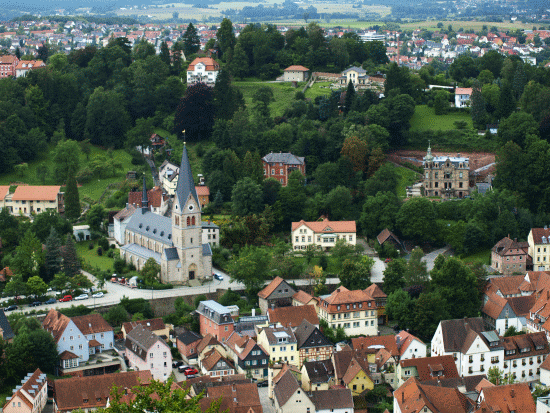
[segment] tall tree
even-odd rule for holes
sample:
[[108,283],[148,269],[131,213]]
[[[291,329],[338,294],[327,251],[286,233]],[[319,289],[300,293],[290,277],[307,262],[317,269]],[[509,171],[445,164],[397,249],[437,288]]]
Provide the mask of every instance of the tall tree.
[[346,114],[349,112],[352,106],[356,99],[355,90],[355,88],[350,78],[350,80],[347,87],[344,102],[344,110]]
[[64,274],[70,277],[72,277],[80,272],[80,261],[77,254],[72,234],[67,234],[66,242],[62,250],[62,261]]
[[397,222],[401,230],[406,237],[415,238],[420,241],[431,241],[435,240],[438,233],[437,231],[435,210],[432,202],[425,198],[414,198],[404,203],[397,216]]
[[257,183],[261,185],[264,179],[263,167],[263,163],[261,158],[258,152],[253,152],[247,151],[243,159],[242,165],[243,171],[243,177],[248,177]]
[[13,261],[13,265],[17,273],[22,275],[25,282],[31,277],[39,274],[41,266],[44,264],[44,256],[41,243],[31,230],[29,228],[25,234],[20,244],[16,249]]
[[384,272],[384,283],[382,288],[386,295],[389,295],[395,291],[401,289],[405,286],[405,282],[404,277],[407,267],[407,262],[403,259],[393,259],[388,263]]
[[238,88],[231,86],[231,74],[227,68],[223,68],[218,74],[213,90],[213,98],[216,114],[216,118],[228,120],[232,119],[235,112],[245,106],[242,94]]
[[245,177],[237,182],[233,188],[231,197],[233,214],[243,216],[255,213],[259,213],[263,208],[263,194],[261,186],[249,177]]
[[350,290],[366,289],[370,284],[371,271],[374,265],[374,260],[370,257],[364,256],[359,260],[346,259],[342,264],[340,275],[340,280],[343,286]]
[[228,271],[232,280],[243,283],[245,286],[247,293],[255,293],[260,290],[264,283],[269,278],[269,271],[272,259],[270,251],[263,247],[246,246],[240,250],[238,257],[235,254],[228,265]]
[[183,51],[186,57],[186,58],[191,55],[198,52],[200,49],[200,38],[198,34],[196,29],[192,23],[189,23],[185,32],[183,36]]
[[168,66],[166,67],[170,67],[171,63],[171,61],[170,52],[167,44],[166,41],[162,41],[161,44],[159,56],[162,61]]
[[53,279],[54,275],[60,272],[62,263],[61,246],[61,241],[54,227],[51,227],[50,234],[46,240],[44,258],[44,265],[46,272],[48,281]]
[[214,117],[215,113],[212,88],[201,82],[192,85],[187,88],[185,95],[180,101],[177,108],[174,120],[174,126],[175,132],[180,139],[196,142],[207,139],[210,137],[214,123]]
[[242,46],[238,41],[234,48],[232,60],[229,64],[230,70],[232,74],[238,78],[242,79],[249,74],[250,68],[250,64],[248,56]]
[[411,253],[404,276],[405,283],[407,287],[422,285],[420,286],[426,286],[429,280],[426,262],[421,260],[424,255],[423,250],[417,247]]
[[156,282],[159,282],[159,278],[161,270],[161,266],[156,261],[154,258],[149,258],[146,262],[142,269],[141,268],[140,274],[143,280],[146,285],[152,285]]
[[79,193],[76,180],[74,176],[74,171],[69,171],[66,186],[64,197],[65,203],[65,216],[70,219],[75,219],[79,218],[81,213],[81,209],[79,197]]
[[228,18],[224,18],[221,23],[216,35],[222,54],[222,58],[225,59],[224,55],[230,50],[232,51],[236,43],[236,39],[233,28],[232,23]]
[[350,159],[350,160],[353,165],[353,170],[356,172],[364,172],[366,168],[366,159],[368,151],[368,147],[366,142],[354,136],[350,136],[345,139],[343,143],[341,151],[341,155]]

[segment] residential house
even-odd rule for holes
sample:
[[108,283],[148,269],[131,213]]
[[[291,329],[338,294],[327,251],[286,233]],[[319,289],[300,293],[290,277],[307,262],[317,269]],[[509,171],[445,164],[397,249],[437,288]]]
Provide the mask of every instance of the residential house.
[[283,81],[288,82],[303,82],[308,79],[310,70],[304,66],[298,65],[292,65],[284,69]]
[[16,75],[16,68],[18,64],[19,60],[17,56],[11,55],[4,55],[0,57],[0,78],[15,77]]
[[424,190],[424,195],[429,197],[438,196],[444,199],[455,198],[462,198],[469,195],[469,158],[460,156],[460,153],[453,157],[449,155],[439,156],[433,156],[431,152],[431,146],[428,147],[427,155],[423,158],[424,174],[423,186]]
[[330,389],[328,390],[319,390],[312,393],[311,400],[315,406],[315,413],[354,413],[354,403],[350,389]]
[[543,228],[532,228],[529,233],[528,238],[528,255],[532,258],[533,268],[536,271],[546,271],[550,270],[550,243],[549,239],[550,235],[550,229],[546,226]]
[[36,369],[33,373],[29,373],[25,376],[20,385],[16,386],[12,395],[6,398],[6,402],[3,408],[3,413],[40,413],[44,408],[48,399],[48,390],[46,374],[41,372],[40,369]]
[[78,241],[90,240],[91,239],[91,235],[90,226],[88,225],[74,225],[73,228],[73,237]]
[[172,372],[172,357],[170,349],[166,342],[151,331],[139,324],[135,327],[126,335],[125,342],[125,357],[127,358],[129,367],[133,368],[140,371],[146,370],[150,371],[154,379],[163,381],[167,380]]
[[268,309],[267,313],[269,324],[277,326],[290,327],[293,331],[305,320],[314,325],[319,327],[319,319],[314,306],[311,305],[280,307],[272,309]]
[[398,251],[402,249],[402,244],[398,237],[391,231],[386,228],[380,232],[377,237],[377,240],[380,246],[384,246],[384,244],[389,244],[393,246]]
[[283,187],[287,186],[289,177],[291,173],[297,170],[301,172],[305,177],[305,158],[296,156],[291,153],[281,153],[283,152],[275,153],[271,152],[262,158],[264,173],[264,178],[273,178],[279,181]]
[[132,331],[137,325],[140,325],[147,330],[148,330],[165,340],[169,339],[170,334],[170,330],[173,329],[173,326],[169,324],[165,324],[161,318],[153,318],[155,319],[142,320],[127,322],[123,323],[121,330],[124,339],[126,339],[126,335]]
[[539,332],[537,333],[531,333],[515,336],[503,337],[504,355],[504,366],[503,370],[505,378],[512,376],[519,382],[529,382],[540,379],[541,365],[550,352],[545,333]]
[[488,286],[484,294],[483,301],[482,316],[486,324],[503,336],[508,328],[513,327],[518,331],[522,331],[526,326],[530,308],[535,304],[535,297],[533,294],[517,297],[511,297],[505,298],[495,292],[495,288]]
[[86,412],[94,411],[98,409],[106,407],[110,396],[110,392],[114,385],[123,389],[127,388],[130,389],[141,384],[149,384],[153,378],[150,371],[134,371],[132,372],[125,372],[115,373],[97,376],[77,377],[67,378],[55,380],[54,385],[54,413],[68,413],[80,409]]
[[25,77],[30,70],[33,70],[46,67],[45,63],[40,60],[20,60],[17,64],[15,68],[15,75],[17,78],[21,77]]
[[262,329],[258,335],[257,342],[269,355],[270,361],[274,363],[279,362],[283,362],[298,366],[299,366],[299,354],[296,337],[291,328],[285,327],[267,327]]
[[9,187],[4,186],[0,187],[0,208],[7,208],[12,215],[29,215],[33,213],[40,213],[49,210],[54,210],[60,213],[64,211],[64,207],[63,194],[60,190],[61,186],[35,186],[19,185],[12,194],[9,191]]
[[449,355],[444,356],[424,357],[419,358],[405,359],[400,361],[397,366],[398,387],[406,382],[409,378],[414,377],[422,382],[430,380],[439,380],[447,378],[456,378],[460,377],[453,357]]
[[294,330],[297,342],[297,346],[299,353],[299,361],[298,366],[301,367],[305,361],[316,360],[316,361],[330,359],[333,351],[333,344],[323,335],[318,326],[311,323],[305,318],[300,325]]
[[[168,161],[164,161],[159,168],[159,177],[163,190],[170,196],[175,195],[179,174],[179,167],[173,164]],[[199,184],[194,187],[197,193],[199,202],[203,209],[209,202],[209,198],[210,194],[209,187],[204,184],[200,174],[198,175],[200,179]]]
[[481,389],[477,402],[477,408],[476,413],[480,413],[484,412],[489,413],[532,413],[536,411],[536,406],[530,389],[527,383],[517,383],[508,385],[496,386],[486,386]]
[[218,385],[206,386],[204,397],[199,401],[202,411],[207,411],[211,404],[216,401],[220,401],[219,412],[238,413],[263,413],[263,409],[260,400],[258,389],[255,383],[225,383]]
[[212,376],[227,376],[235,374],[235,368],[230,360],[223,355],[218,349],[214,348],[204,353],[203,357],[199,357],[199,364],[202,374]]
[[375,367],[369,365],[368,358],[368,352],[353,350],[347,346],[343,350],[333,353],[332,358],[335,374],[335,381],[337,385],[341,385],[351,390],[353,395],[356,396],[374,388],[375,381],[371,376],[371,371],[375,373]]
[[341,77],[339,78],[339,82],[341,86],[345,87],[351,82],[357,90],[357,86],[367,86],[369,77],[367,74],[366,70],[361,67],[357,67],[353,66],[345,70],[341,73]]
[[395,335],[360,337],[356,337],[351,339],[352,347],[357,350],[368,351],[373,353],[378,349],[383,348],[389,352],[396,361],[421,357],[427,357],[427,346],[418,338],[404,330],[402,330],[399,334]]
[[512,275],[515,273],[525,273],[527,270],[528,262],[531,261],[528,254],[529,246],[528,242],[518,242],[517,239],[512,240],[510,237],[504,237],[491,249],[491,267],[506,276]]
[[317,301],[314,297],[302,290],[298,290],[292,297],[292,305],[294,306],[313,305],[317,312],[317,306],[318,302]]
[[[0,270],[0,282],[5,282],[10,279],[9,278],[13,276],[13,271],[8,267],[4,267],[4,268]],[[0,249],[1,247],[1,239],[0,241]]]
[[387,316],[385,312],[385,307],[387,299],[387,295],[383,292],[377,284],[373,283],[364,291],[374,299],[375,299],[377,309],[378,323],[380,325],[386,324],[387,320]]
[[54,309],[50,309],[42,323],[42,327],[47,331],[51,333],[57,345],[58,354],[60,355],[60,364],[58,368],[58,376],[67,373],[70,369],[84,366],[92,355],[114,348],[114,332],[112,327],[98,314],[92,314],[70,318],[62,314]]
[[351,245],[356,245],[356,221],[329,221],[326,217],[322,221],[308,222],[302,220],[298,222],[292,222],[291,231],[292,246],[293,250],[306,250],[309,245],[326,251],[335,246],[337,241],[341,239]]
[[534,332],[544,332],[550,341],[550,288],[544,288],[536,291],[534,294],[536,300],[532,307],[529,310],[529,315],[527,321],[528,330]]
[[448,388],[421,384],[418,379],[411,377],[393,393],[393,413],[416,413],[420,412],[445,413],[469,413],[473,411],[475,407],[474,402],[463,394],[457,388]]
[[227,356],[232,360],[237,374],[245,374],[257,380],[267,380],[268,374],[268,366],[269,356],[268,352],[253,339],[247,336],[242,336],[234,332],[225,343]]
[[199,315],[200,333],[203,336],[210,334],[220,341],[225,342],[229,336],[234,332],[234,322],[229,309],[213,300],[208,300],[206,301],[201,301],[196,311]]
[[169,207],[168,202],[169,196],[163,193],[163,190],[157,186],[147,191],[146,199],[144,201],[143,196],[143,192],[138,190],[133,190],[128,193],[128,205],[133,205],[136,209],[140,209],[143,207],[142,203],[143,201],[147,202],[147,208],[152,212],[159,215],[165,215]]
[[206,84],[209,86],[214,86],[217,77],[220,69],[219,63],[210,57],[196,57],[190,64],[187,70],[187,85],[191,85],[195,83],[201,82]]
[[176,338],[176,346],[180,354],[184,359],[188,361],[198,357],[197,348],[198,344],[201,342],[202,338],[199,334],[195,333],[196,332],[186,330],[180,334]]
[[209,334],[202,338],[202,339],[197,346],[196,350],[198,359],[204,358],[205,354],[212,349],[217,349],[220,353],[225,354],[226,350],[224,346],[213,336]]
[[120,210],[113,218],[114,236],[115,240],[119,245],[123,245],[125,242],[125,234],[126,226],[130,220],[131,216],[137,211],[137,208],[132,205],[127,205],[124,209]]
[[442,387],[454,389],[458,389],[463,394],[471,400],[476,401],[479,395],[481,388],[488,386],[493,386],[493,384],[487,380],[487,376],[485,374],[481,375],[451,378],[439,378],[420,382],[420,384],[425,385]]
[[292,302],[292,298],[296,291],[283,279],[277,276],[263,289],[258,293],[259,301],[259,307],[263,314],[267,314],[267,310],[279,307],[290,306]]
[[280,376],[274,384],[273,395],[274,393],[274,407],[276,413],[311,413],[315,412],[315,406],[304,390],[300,386],[298,382],[290,370],[287,370]]
[[546,357],[540,366],[540,376],[539,380],[542,385],[547,387],[550,386],[550,357]]
[[467,107],[470,105],[470,101],[472,93],[472,88],[458,88],[458,86],[455,90],[455,107],[458,108],[462,108]]
[[12,341],[15,335],[13,331],[5,314],[4,309],[0,309],[0,338],[1,338],[8,343]]
[[540,395],[537,399],[536,406],[536,413],[550,413],[550,396],[546,396],[542,397]]
[[306,391],[327,390],[336,383],[335,378],[334,367],[331,359],[327,359],[325,360],[304,361],[301,371],[302,382],[302,388]]
[[357,290],[351,291],[342,286],[336,289],[333,293],[328,296],[324,296],[319,298],[318,314],[320,319],[325,320],[331,328],[343,328],[348,336],[363,334],[371,336],[378,334],[378,318],[376,305],[376,301],[363,290]]
[[450,320],[444,320],[439,323],[431,343],[431,352],[432,356],[436,356],[451,355],[455,360],[459,374],[464,376],[468,376],[480,374],[486,374],[491,367],[497,367],[503,371],[504,359],[504,348],[502,340],[496,331],[485,331],[483,319],[480,316],[475,318],[469,318]]

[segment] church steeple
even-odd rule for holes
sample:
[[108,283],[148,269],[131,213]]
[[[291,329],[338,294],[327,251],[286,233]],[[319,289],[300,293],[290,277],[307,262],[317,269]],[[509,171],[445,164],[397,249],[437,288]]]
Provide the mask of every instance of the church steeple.
[[148,200],[146,184],[146,179],[144,174],[143,179],[142,199],[141,204],[142,210],[142,214],[144,214],[147,210],[148,212]]
[[191,166],[189,161],[188,154],[185,142],[184,141],[184,145],[176,190],[175,194],[176,196],[176,200],[179,204],[181,209],[185,204],[191,194],[192,197],[200,209],[200,205],[196,191]]

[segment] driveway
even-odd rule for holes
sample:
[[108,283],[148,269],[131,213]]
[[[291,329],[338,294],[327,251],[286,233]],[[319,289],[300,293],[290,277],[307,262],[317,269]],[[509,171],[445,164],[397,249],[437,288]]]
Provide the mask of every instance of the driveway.
[[441,254],[447,254],[450,248],[449,246],[443,248],[435,250],[425,255],[422,259],[423,262],[426,262],[428,272],[432,270],[434,266],[434,262],[437,257]]
[[268,392],[269,388],[267,387],[260,387],[262,388],[258,388],[258,392],[263,411],[265,413],[275,413],[275,409],[271,399],[268,396]]

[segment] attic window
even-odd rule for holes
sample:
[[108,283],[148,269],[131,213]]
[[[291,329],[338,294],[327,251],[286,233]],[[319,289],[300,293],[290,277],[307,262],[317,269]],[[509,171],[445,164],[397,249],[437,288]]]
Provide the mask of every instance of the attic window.
[[168,239],[171,239],[171,234],[168,234]]
[[146,231],[149,231],[150,227],[151,226],[147,226],[146,229]]
[[143,225],[141,222],[138,226],[139,229],[140,227],[140,230],[143,226]]
[[164,231],[161,231],[160,234],[160,236],[164,236]]
[[156,234],[157,230],[156,228],[154,229],[153,230],[153,234]]

